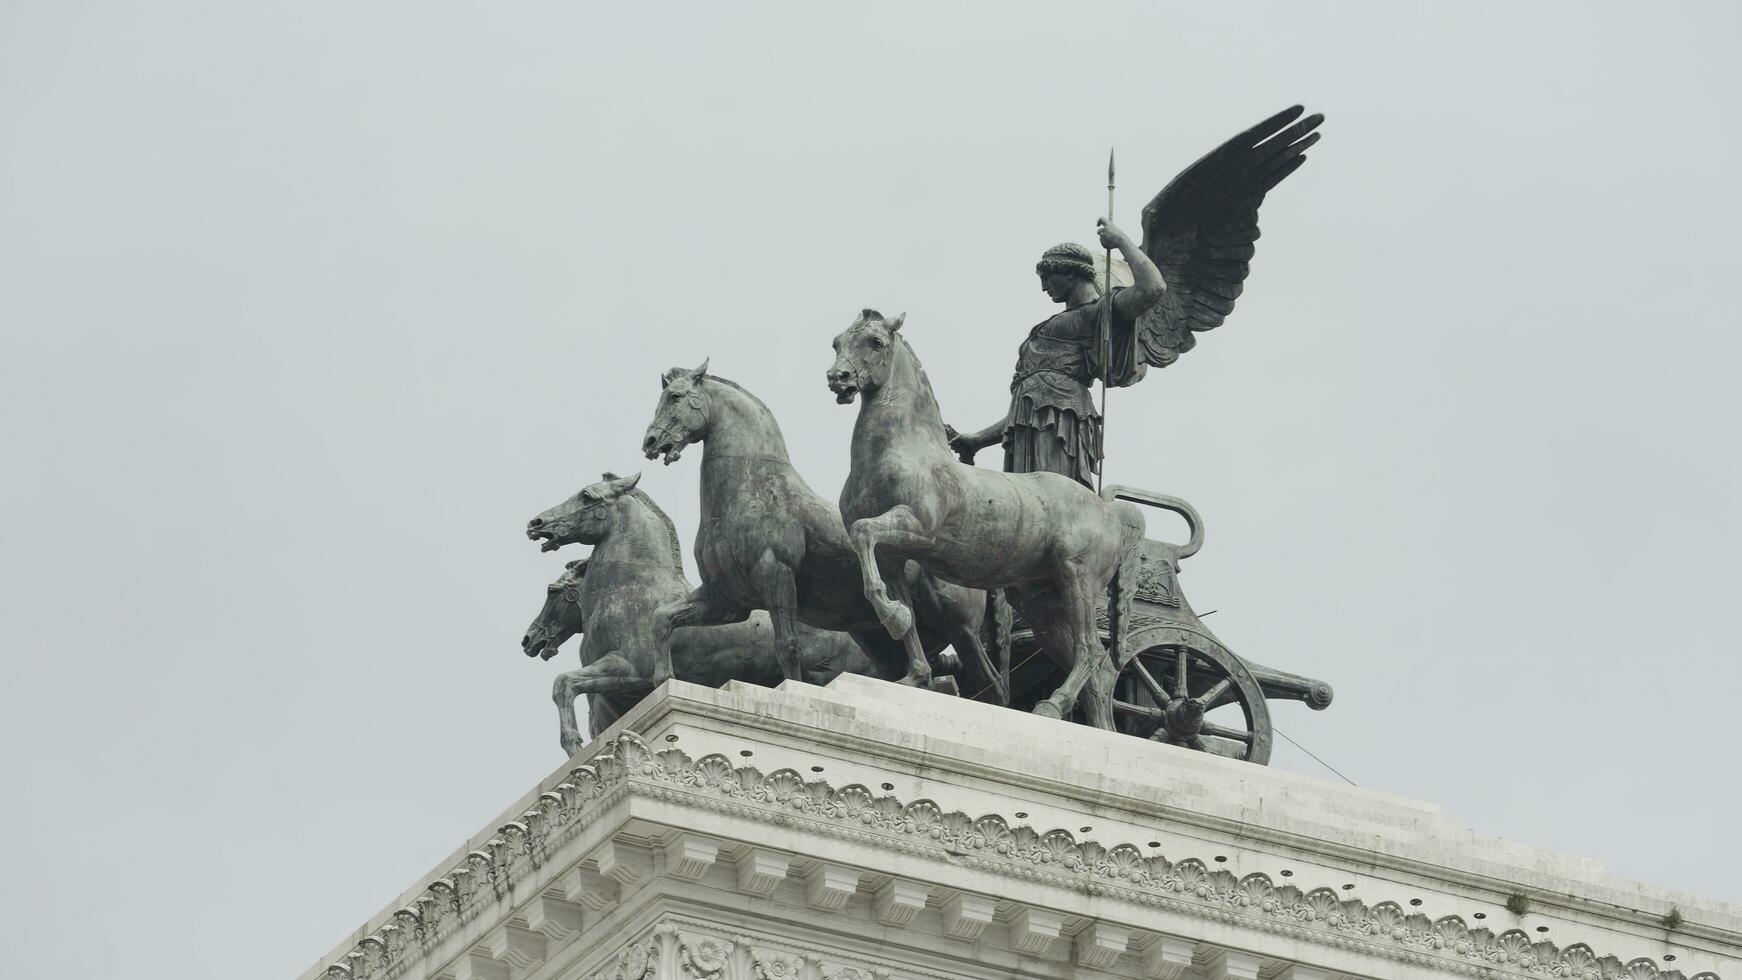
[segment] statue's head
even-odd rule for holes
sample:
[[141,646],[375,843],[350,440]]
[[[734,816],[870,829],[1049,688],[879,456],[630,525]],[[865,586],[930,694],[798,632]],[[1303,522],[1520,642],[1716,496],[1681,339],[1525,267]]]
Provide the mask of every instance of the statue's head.
[[708,400],[711,386],[708,373],[708,361],[704,360],[701,366],[691,369],[674,367],[661,375],[661,392],[653,418],[646,431],[642,446],[644,454],[648,459],[662,458],[667,466],[681,457],[684,448],[705,438],[709,410]]
[[547,586],[547,596],[543,607],[523,636],[522,645],[523,651],[528,657],[537,656],[548,661],[556,654],[561,644],[571,637],[584,631],[584,618],[580,603],[580,588],[585,575],[588,559],[584,558],[567,563],[564,574]]
[[828,387],[841,405],[851,403],[859,392],[874,392],[887,382],[899,340],[898,333],[905,320],[905,313],[890,320],[874,309],[863,309],[854,322],[833,340],[836,356],[826,375]]
[[531,540],[542,541],[541,551],[551,551],[568,544],[579,543],[593,545],[600,544],[610,531],[614,510],[620,498],[635,487],[640,478],[639,472],[626,478],[605,472],[603,481],[586,487],[560,504],[545,511],[528,522],[526,534]]
[[1055,302],[1065,302],[1080,280],[1093,284],[1097,280],[1093,254],[1086,247],[1073,243],[1062,243],[1046,250],[1035,267],[1043,290]]

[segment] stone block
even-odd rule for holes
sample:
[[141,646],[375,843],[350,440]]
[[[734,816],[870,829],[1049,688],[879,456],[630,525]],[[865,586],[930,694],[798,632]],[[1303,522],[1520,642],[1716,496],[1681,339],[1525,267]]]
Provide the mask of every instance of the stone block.
[[526,912],[529,928],[538,931],[553,943],[565,943],[579,933],[583,926],[583,905],[561,898],[561,892],[554,891],[538,896],[529,903]]
[[664,850],[667,873],[686,880],[699,880],[717,860],[720,842],[711,838],[688,833],[680,833],[668,840]]
[[930,886],[917,882],[891,877],[876,889],[873,902],[874,915],[880,923],[890,926],[905,926],[925,907],[930,891]]
[[1039,954],[1046,952],[1062,932],[1065,918],[1061,913],[1024,906],[1017,910],[1011,921],[1011,943],[1018,950],[1026,953]]
[[543,933],[509,923],[504,923],[491,931],[485,944],[492,958],[524,971],[542,962],[547,956],[547,940]]
[[791,858],[785,854],[758,848],[750,848],[738,860],[736,867],[738,890],[760,897],[769,897],[789,873]]
[[1205,980],[1259,980],[1259,972],[1263,962],[1261,957],[1247,953],[1215,947],[1204,946]]
[[992,898],[956,891],[944,900],[943,907],[944,930],[949,936],[968,941],[976,941],[984,930],[993,920],[996,904]]
[[620,886],[615,879],[605,877],[596,871],[576,865],[557,880],[557,886],[563,893],[565,899],[581,905],[590,911],[596,913],[617,902],[620,897]]
[[1192,965],[1196,944],[1190,941],[1166,936],[1153,936],[1142,949],[1143,976],[1152,980],[1179,980]]
[[1074,939],[1076,958],[1080,964],[1098,969],[1108,969],[1128,950],[1132,930],[1128,928],[1103,922],[1095,922],[1079,932]]
[[818,862],[805,877],[805,891],[807,904],[812,908],[829,911],[840,910],[856,892],[861,873],[856,869]]
[[647,875],[650,869],[647,855],[625,843],[614,839],[604,842],[590,855],[597,865],[600,874],[625,886],[633,884]]
[[483,950],[473,949],[460,956],[451,967],[454,980],[509,980],[510,969],[507,963],[496,960]]

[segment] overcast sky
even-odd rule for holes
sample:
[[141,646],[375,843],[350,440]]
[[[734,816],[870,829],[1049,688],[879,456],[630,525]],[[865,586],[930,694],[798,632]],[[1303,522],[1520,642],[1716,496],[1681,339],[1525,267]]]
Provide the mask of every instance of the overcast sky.
[[[664,368],[704,360],[768,401],[811,485],[832,498],[845,474],[852,414],[824,390],[830,338],[864,305],[901,312],[950,420],[966,430],[999,417],[1017,342],[1051,310],[1031,271],[1038,252],[1060,240],[1092,241],[1109,144],[1117,145],[1122,223],[1177,171],[1234,132],[1295,101],[1329,114],[1320,148],[1263,206],[1264,236],[1239,310],[1179,363],[1111,396],[1109,479],[1185,496],[1206,516],[1208,545],[1185,565],[1184,590],[1238,653],[1337,685],[1329,711],[1278,704],[1276,724],[1361,785],[1437,802],[1481,832],[1603,859],[1614,874],[1739,900],[1737,880],[1738,507],[1737,97],[1742,9],[1733,4],[1064,4],[790,6],[386,3],[11,2],[0,5],[0,624],[7,864],[0,891],[13,974],[104,977],[292,977],[561,761],[549,682],[575,658],[527,662],[517,641],[568,553],[540,554],[520,533],[526,519],[608,470],[636,470],[690,541],[696,522],[696,456],[665,470],[636,452]],[[1275,766],[1328,775],[1284,742]]]

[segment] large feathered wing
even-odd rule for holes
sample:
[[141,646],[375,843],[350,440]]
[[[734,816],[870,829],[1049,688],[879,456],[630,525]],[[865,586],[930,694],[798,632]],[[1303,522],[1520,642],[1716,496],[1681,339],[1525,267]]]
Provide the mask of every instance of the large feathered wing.
[[1195,333],[1222,325],[1241,293],[1259,233],[1257,212],[1266,194],[1305,162],[1305,151],[1318,140],[1322,113],[1301,118],[1305,108],[1295,105],[1238,134],[1179,174],[1143,209],[1143,250],[1157,266],[1167,284],[1166,294],[1138,322],[1139,356],[1147,363],[1165,367],[1196,344]]

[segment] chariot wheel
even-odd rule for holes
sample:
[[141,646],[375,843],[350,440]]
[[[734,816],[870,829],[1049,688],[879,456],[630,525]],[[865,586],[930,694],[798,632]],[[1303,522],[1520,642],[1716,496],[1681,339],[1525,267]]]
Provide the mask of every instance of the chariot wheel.
[[1181,625],[1134,631],[1127,648],[1139,651],[1121,669],[1115,688],[1115,719],[1119,730],[1151,740],[1259,764],[1269,763],[1273,733],[1264,693],[1244,662],[1212,637]]

